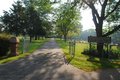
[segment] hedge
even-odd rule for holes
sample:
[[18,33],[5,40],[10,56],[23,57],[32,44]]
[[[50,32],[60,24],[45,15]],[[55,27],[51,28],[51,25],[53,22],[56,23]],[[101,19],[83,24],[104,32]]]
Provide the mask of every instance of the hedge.
[[0,35],[0,57],[3,56],[7,55],[8,52],[10,48],[10,43],[9,42],[10,36],[4,35]]

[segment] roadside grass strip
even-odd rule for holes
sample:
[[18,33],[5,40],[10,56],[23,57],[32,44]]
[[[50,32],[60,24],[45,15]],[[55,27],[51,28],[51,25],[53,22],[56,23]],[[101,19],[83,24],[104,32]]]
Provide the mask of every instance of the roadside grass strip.
[[[89,44],[80,43],[76,43],[75,56],[73,56],[70,54],[69,53],[69,42],[65,42],[64,40],[55,39],[58,44],[64,53],[69,63],[74,66],[78,68],[88,72],[101,70],[115,68],[120,68],[120,60],[118,59],[109,59],[103,58],[103,61],[102,58],[90,56],[88,55],[82,54],[80,53],[84,51],[84,48],[89,48]],[[114,48],[116,49],[115,46]]]
[[[20,40],[20,43],[18,45],[18,50],[19,56],[9,57],[6,56],[0,57],[0,64],[8,63],[9,62],[17,60],[26,56],[30,54],[36,50],[46,42],[51,39],[42,39],[44,40],[40,39],[42,40],[32,40],[32,42],[30,42],[29,51],[27,51],[27,52],[22,54],[21,52],[22,48],[22,44],[21,46],[22,42]],[[10,52],[11,51],[7,52],[10,53]]]

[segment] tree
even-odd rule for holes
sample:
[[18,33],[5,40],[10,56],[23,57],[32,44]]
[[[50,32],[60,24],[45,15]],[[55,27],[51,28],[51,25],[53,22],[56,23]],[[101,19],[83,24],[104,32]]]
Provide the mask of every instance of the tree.
[[2,33],[2,30],[3,26],[4,25],[0,24],[0,33]]
[[12,8],[11,8],[9,12],[5,11],[4,12],[4,16],[2,18],[3,23],[5,24],[6,28],[5,28],[7,32],[12,34],[13,32],[17,37],[21,32],[21,34],[25,34],[24,28],[25,29],[26,16],[24,12],[25,8],[23,6],[22,8],[22,3],[19,1],[15,2],[12,6],[14,7]]
[[[34,13],[35,13],[33,17],[33,18],[32,20],[31,18],[32,24],[30,25],[34,26],[33,29],[34,35],[36,40],[37,38],[37,36],[45,36],[47,31],[49,31],[49,26],[45,26],[44,24],[45,20],[47,24],[49,22],[46,20],[50,19],[48,18],[48,14],[50,13],[52,9],[51,6],[52,2],[49,0],[33,0],[35,1],[31,0],[23,0],[24,3],[27,9],[28,7],[29,11],[29,16],[30,14],[32,19],[33,12]],[[36,22],[35,17],[35,15],[37,20]]]
[[[74,7],[80,5],[80,7],[83,7],[84,9],[89,7],[90,8],[92,12],[93,19],[94,25],[95,23],[96,33],[97,37],[106,37],[112,34],[117,31],[120,27],[120,24],[116,23],[120,20],[120,12],[119,14],[120,10],[120,5],[119,7],[120,3],[120,0],[75,0],[71,3],[73,4],[72,7]],[[113,28],[104,34],[103,33],[103,24],[105,21],[105,20],[110,23],[111,23],[111,26],[109,26]],[[97,49],[100,53],[102,51],[103,47],[102,45],[98,45],[101,43],[98,43],[97,48]],[[101,10],[97,9],[96,5],[100,5],[101,9],[100,7]],[[115,25],[112,25],[113,24]]]
[[61,32],[60,29],[56,27],[56,29],[55,30],[58,37],[62,38],[63,34],[62,30]]
[[4,26],[3,25],[2,21],[2,17],[0,17],[0,33],[2,33],[2,30]]
[[45,19],[43,20],[42,21],[42,25],[43,29],[41,29],[43,33],[46,33],[41,35],[41,36],[45,36],[48,35],[46,36],[50,35],[51,30],[53,29],[52,22]]
[[74,8],[70,9],[70,4],[68,3],[61,5],[59,11],[59,12],[57,16],[58,16],[57,21],[57,25],[56,26],[59,31],[62,31],[58,33],[61,33],[62,32],[64,36],[64,40],[66,41],[66,38],[69,31],[75,31],[76,28],[79,29],[78,27],[78,23],[79,24],[81,23],[79,21],[81,17],[80,16],[80,12],[76,10],[78,9],[76,8]]
[[118,44],[120,41],[120,31],[115,32],[114,34],[110,35],[112,43],[114,44]]
[[88,36],[96,36],[95,31],[94,29],[87,29],[89,30],[82,31],[80,37],[79,36],[80,40],[88,41]]
[[44,35],[45,37],[46,33],[46,31],[45,27],[47,26],[44,25],[42,20],[38,19],[36,22],[36,26],[35,35],[40,36],[42,36],[42,38],[42,40]]
[[74,25],[73,23],[72,26],[73,28],[69,31],[68,32],[67,37],[71,38],[71,41],[73,36],[75,38],[76,36],[76,38],[80,36],[80,33],[82,29],[82,24],[81,26],[80,22],[78,22],[74,21]]
[[34,10],[34,8],[29,6],[28,8],[27,6],[26,13],[28,17],[28,26],[30,27],[27,28],[27,32],[30,37],[30,43],[31,41],[33,36],[35,35],[36,25],[37,22],[36,22],[39,18],[38,14],[36,10]]

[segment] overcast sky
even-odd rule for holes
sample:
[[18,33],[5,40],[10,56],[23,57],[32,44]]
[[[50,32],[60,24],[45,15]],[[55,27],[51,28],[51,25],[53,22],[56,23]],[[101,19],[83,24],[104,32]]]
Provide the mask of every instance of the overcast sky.
[[[81,22],[83,26],[83,30],[88,30],[86,29],[94,28],[94,25],[92,19],[91,10],[85,10],[83,11],[82,9],[81,14],[82,18]],[[7,10],[6,11],[10,10],[10,7],[12,7],[12,4],[15,3],[13,2],[18,0],[1,0],[0,3],[0,16],[4,15],[3,14],[3,10]]]

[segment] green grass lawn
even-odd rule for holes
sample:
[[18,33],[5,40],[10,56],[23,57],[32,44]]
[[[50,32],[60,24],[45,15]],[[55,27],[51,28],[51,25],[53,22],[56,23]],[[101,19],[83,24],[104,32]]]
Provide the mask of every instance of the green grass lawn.
[[89,48],[89,44],[80,43],[76,43],[75,55],[73,58],[73,56],[69,54],[69,42],[66,42],[62,40],[56,39],[56,40],[58,44],[59,45],[66,56],[67,59],[70,64],[78,68],[88,72],[93,71],[101,70],[105,69],[116,68],[120,68],[120,60],[118,59],[116,60],[112,59],[108,59],[102,58],[104,59],[99,58],[86,55],[80,53],[83,52],[84,48]]
[[[41,40],[32,40],[32,42],[30,42],[29,51],[25,53],[21,54],[22,44],[21,40],[18,45],[18,50],[19,56],[12,57],[8,57],[6,56],[0,57],[0,64],[1,64],[9,62],[16,60],[17,60],[26,56],[32,53],[33,52],[41,46],[46,42],[51,39],[45,39]],[[10,53],[10,52],[11,51],[7,52]]]

